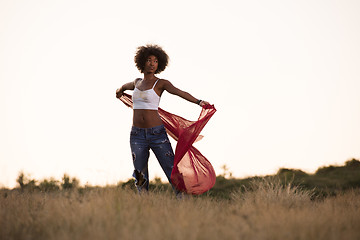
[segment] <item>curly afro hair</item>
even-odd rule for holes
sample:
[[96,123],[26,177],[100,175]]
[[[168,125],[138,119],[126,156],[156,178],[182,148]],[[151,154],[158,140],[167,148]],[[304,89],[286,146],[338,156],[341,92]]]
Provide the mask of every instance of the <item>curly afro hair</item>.
[[158,60],[158,67],[154,74],[156,74],[161,72],[165,69],[168,64],[169,57],[166,53],[160,46],[156,45],[147,45],[145,46],[141,46],[137,48],[137,50],[136,54],[134,58],[135,63],[140,72],[143,73],[146,61],[147,60],[149,56],[155,56]]

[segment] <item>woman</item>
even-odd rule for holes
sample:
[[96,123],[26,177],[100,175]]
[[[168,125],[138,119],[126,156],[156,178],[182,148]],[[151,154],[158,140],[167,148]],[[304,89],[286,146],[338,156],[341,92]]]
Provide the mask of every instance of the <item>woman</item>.
[[134,167],[133,177],[135,178],[135,183],[140,193],[143,189],[148,190],[149,184],[148,163],[149,151],[151,148],[158,160],[170,183],[171,183],[171,174],[174,162],[174,154],[164,126],[158,112],[158,108],[161,95],[165,90],[170,93],[202,106],[209,104],[208,102],[197,99],[190,94],[175,87],[167,80],[157,78],[155,74],[162,72],[166,67],[168,63],[168,56],[162,48],[156,45],[146,45],[138,48],[134,59],[136,66],[143,75],[143,78],[138,78],[131,82],[125,84],[120,88],[116,90],[116,97],[120,98],[126,90],[134,90],[132,98],[133,102],[133,124],[130,137],[130,143]]

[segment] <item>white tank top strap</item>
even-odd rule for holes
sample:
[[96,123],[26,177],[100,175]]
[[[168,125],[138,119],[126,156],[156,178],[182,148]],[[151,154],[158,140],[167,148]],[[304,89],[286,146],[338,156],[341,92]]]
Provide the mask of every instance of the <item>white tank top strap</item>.
[[153,90],[155,86],[159,80],[159,78],[154,84],[152,88]]

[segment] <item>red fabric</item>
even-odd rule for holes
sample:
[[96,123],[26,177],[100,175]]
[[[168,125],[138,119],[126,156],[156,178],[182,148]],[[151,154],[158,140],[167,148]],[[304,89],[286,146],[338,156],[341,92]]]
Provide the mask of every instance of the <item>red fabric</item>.
[[[209,190],[214,186],[216,179],[215,172],[211,164],[192,144],[196,141],[200,140],[203,137],[199,135],[201,131],[216,111],[214,105],[205,105],[203,108],[197,121],[190,121],[174,114],[172,114],[160,108],[158,110],[160,116],[169,135],[177,141],[174,160],[174,166],[171,175],[172,184],[179,190],[191,194],[201,194]],[[120,100],[127,106],[132,108],[132,102],[131,95],[124,93]]]

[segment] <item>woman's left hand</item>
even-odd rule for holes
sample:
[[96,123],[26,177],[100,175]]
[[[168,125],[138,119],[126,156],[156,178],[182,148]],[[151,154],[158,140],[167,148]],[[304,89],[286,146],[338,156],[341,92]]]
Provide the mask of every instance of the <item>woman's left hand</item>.
[[206,105],[210,105],[210,103],[206,101],[202,100],[199,105],[202,107]]

